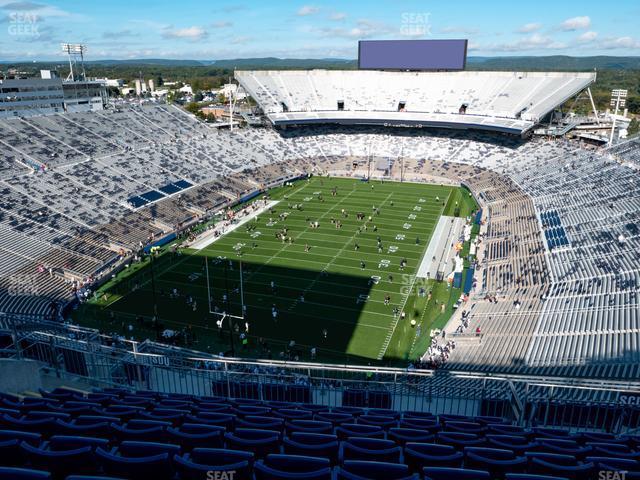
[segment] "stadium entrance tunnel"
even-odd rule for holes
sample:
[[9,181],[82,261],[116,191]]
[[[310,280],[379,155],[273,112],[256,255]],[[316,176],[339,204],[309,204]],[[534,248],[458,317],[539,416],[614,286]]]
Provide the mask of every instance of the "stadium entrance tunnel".
[[[375,364],[394,320],[394,305],[384,305],[385,290],[376,290],[370,275],[328,272],[299,268],[287,268],[277,265],[242,262],[242,289],[240,279],[240,263],[237,258],[232,260],[208,257],[203,254],[181,255],[167,252],[136,272],[103,287],[95,299],[80,308],[74,318],[80,324],[97,328],[106,333],[117,333],[140,340],[147,338],[207,352],[231,354],[231,333],[235,356],[307,361],[314,359],[310,349],[316,348],[316,360],[337,363]],[[204,262],[206,257],[209,261],[209,286]],[[352,270],[360,273],[359,262],[353,260]],[[210,296],[212,313],[208,313]],[[223,318],[222,311],[230,314]],[[304,255],[314,255],[312,250]]]

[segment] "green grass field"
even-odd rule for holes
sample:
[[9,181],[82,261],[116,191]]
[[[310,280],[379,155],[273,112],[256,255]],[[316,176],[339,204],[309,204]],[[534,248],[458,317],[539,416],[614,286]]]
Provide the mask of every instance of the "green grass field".
[[[316,346],[320,360],[339,362],[366,362],[392,364],[419,356],[428,345],[430,329],[444,326],[460,293],[445,283],[415,279],[415,273],[441,214],[468,216],[477,207],[467,190],[447,186],[388,182],[365,182],[354,179],[315,177],[270,191],[270,199],[279,201],[271,213],[267,211],[201,250],[183,249],[178,255],[168,249],[153,260],[153,282],[149,260],[131,267],[100,289],[98,297],[76,311],[75,320],[82,324],[137,337],[155,339],[157,329],[149,322],[154,313],[154,296],[161,328],[179,330],[189,325],[195,339],[190,347],[214,353],[229,350],[229,332],[216,327],[217,317],[208,313],[205,261],[209,260],[209,278],[212,304],[235,315],[241,316],[239,262],[242,261],[246,321],[249,325],[249,345],[241,348],[238,336],[245,329],[244,320],[233,320],[232,327],[236,353],[246,356],[267,356],[266,347],[258,348],[258,339],[263,338],[275,359],[290,340],[295,340],[301,359],[309,359],[309,349]],[[282,242],[275,235],[286,226],[294,243]],[[431,299],[421,298],[416,294],[418,283],[433,293]],[[394,308],[407,314],[403,322],[394,313]],[[196,310],[185,301],[188,295],[196,301]],[[229,306],[224,305],[223,295],[229,291]],[[271,317],[274,304],[278,311],[277,321]],[[169,294],[175,288],[181,294],[173,299]],[[365,213],[365,220],[356,219],[357,212]],[[337,229],[332,219],[340,221],[343,227]],[[400,268],[401,259],[408,261],[405,269]],[[139,316],[145,317],[142,323],[131,320]],[[311,228],[310,222],[319,222],[319,228]],[[385,295],[390,295],[390,305],[385,305]],[[301,203],[302,210],[288,208]],[[418,323],[414,328],[409,324],[412,318]],[[378,236],[383,250],[378,250]],[[251,232],[247,225],[256,225]]]

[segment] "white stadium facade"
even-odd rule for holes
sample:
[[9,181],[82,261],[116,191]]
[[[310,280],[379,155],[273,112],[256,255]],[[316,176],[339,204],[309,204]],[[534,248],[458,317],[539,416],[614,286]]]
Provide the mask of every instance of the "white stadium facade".
[[390,125],[466,129],[471,128],[523,135],[547,117],[555,108],[585,89],[596,80],[596,73],[526,72],[425,72],[312,70],[308,71],[263,71],[237,71],[234,76],[257,102],[270,121],[276,126],[322,123]]

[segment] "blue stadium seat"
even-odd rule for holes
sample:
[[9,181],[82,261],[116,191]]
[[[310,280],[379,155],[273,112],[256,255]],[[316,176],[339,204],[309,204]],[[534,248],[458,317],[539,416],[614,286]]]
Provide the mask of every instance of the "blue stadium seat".
[[322,412],[314,415],[314,419],[319,421],[328,422],[335,426],[348,423],[353,423],[355,419],[354,416],[349,413],[337,412]]
[[64,480],[126,480],[123,478],[118,478],[109,476],[109,477],[102,475],[70,475]]
[[177,426],[182,423],[185,416],[191,412],[187,410],[167,409],[163,409],[157,408],[149,412],[141,412],[138,418],[144,419],[155,420],[159,421],[170,422],[173,426]]
[[538,446],[538,442],[532,442],[526,437],[511,435],[498,435],[488,434],[486,436],[487,446],[491,448],[506,449],[513,451],[517,455],[521,455],[528,451],[532,451],[536,450]]
[[134,480],[139,480],[151,478],[169,480],[174,476],[172,457],[180,452],[180,447],[176,445],[162,444],[150,442],[123,441],[117,449],[107,451],[100,448],[96,449],[96,455],[105,472],[110,475],[119,476]]
[[341,443],[341,458],[344,460],[369,460],[374,459],[377,461],[393,463],[399,463],[402,451],[403,450],[392,441],[388,440],[371,438],[363,438],[353,437]]
[[534,434],[530,431],[522,427],[518,426],[509,425],[503,424],[488,424],[487,427],[487,433],[492,434],[501,435],[505,435],[524,436],[528,438],[533,438]]
[[216,403],[199,403],[193,408],[194,412],[199,413],[224,413],[228,414],[232,413],[232,406],[228,404]]
[[22,431],[37,433],[47,438],[56,432],[56,427],[55,418],[52,417],[48,418],[42,418],[28,419],[22,418],[18,419],[4,414],[0,419],[3,429]]
[[372,415],[367,414],[358,417],[357,422],[358,424],[379,426],[385,430],[397,426],[397,422],[395,418],[391,417]]
[[329,412],[329,407],[325,405],[321,405],[309,403],[302,403],[297,407],[304,410],[311,411],[314,415],[318,413],[325,412]]
[[383,429],[379,426],[356,424],[342,424],[336,428],[336,435],[342,440],[352,437],[384,438],[385,434]]
[[280,433],[276,431],[271,430],[249,429],[239,428],[232,432],[225,433],[225,439],[228,447],[232,449],[250,451],[258,458],[262,458],[270,453],[277,453],[280,445]]
[[504,478],[507,480],[568,480],[567,478],[563,477],[550,476],[542,475],[531,474],[517,473],[507,473]]
[[[80,435],[94,437],[110,436],[112,431],[110,423],[114,423],[107,420],[110,417],[103,417],[106,421],[97,421],[94,423],[88,423],[84,424],[77,419],[72,420],[69,422],[56,419],[55,424],[55,430],[57,434],[68,435]],[[110,419],[119,422],[119,420],[115,418]]]
[[14,468],[10,467],[0,466],[0,480],[51,480],[51,475],[49,472],[25,468]]
[[190,399],[188,400],[182,399],[166,398],[162,398],[157,404],[157,408],[162,409],[188,410],[191,411],[195,406],[194,402]]
[[434,434],[441,430],[442,427],[435,417],[429,418],[422,418],[412,417],[408,418],[404,417],[399,423],[399,427],[404,428],[423,430],[427,431],[430,433]]
[[529,464],[529,473],[560,476],[572,479],[588,478],[593,472],[594,468],[594,464],[589,462],[585,463],[580,462],[570,455],[566,455],[536,452],[526,452]]
[[179,428],[171,427],[167,428],[167,441],[182,446],[184,451],[189,451],[196,447],[223,448],[223,438],[225,431],[224,427],[202,424],[183,423]]
[[491,478],[489,472],[480,470],[456,468],[440,467],[424,467],[423,470],[425,480],[449,480],[453,479],[458,480],[490,480]]
[[289,479],[322,480],[331,480],[331,465],[328,459],[312,457],[274,454],[269,454],[264,460],[260,460],[255,463],[254,470],[256,480],[285,480]]
[[284,420],[280,418],[248,415],[243,418],[238,418],[236,422],[237,428],[255,429],[274,430],[280,432],[282,432],[284,428]]
[[82,402],[74,401],[69,401],[64,403],[64,405],[60,406],[49,405],[48,408],[49,411],[67,414],[74,416],[83,415],[83,414],[88,415],[92,414],[94,408],[101,408],[101,405],[98,403]]
[[240,418],[247,416],[270,416],[271,412],[271,408],[265,406],[255,405],[238,405],[233,412]]
[[438,416],[438,420],[442,423],[451,422],[451,421],[456,422],[473,422],[472,417],[464,415],[450,414],[441,414]]
[[461,450],[466,447],[472,446],[479,447],[485,446],[486,442],[484,438],[472,433],[450,432],[438,432],[436,436],[438,443],[453,446]]
[[400,418],[400,412],[386,408],[369,408],[366,414],[369,415],[385,417],[390,417],[396,420]]
[[597,443],[606,443],[610,444],[615,443],[626,443],[626,439],[615,435],[610,433],[596,432],[581,432],[578,436],[580,443],[588,443],[592,442]]
[[636,476],[640,476],[640,461],[628,459],[611,457],[593,456],[595,457],[587,457],[586,461],[594,464],[597,471],[607,470],[610,471],[624,471],[630,473],[636,474]]
[[553,439],[548,439],[544,438],[538,440],[538,445],[536,449],[538,451],[543,451],[560,454],[570,455],[575,457],[581,459],[592,453],[592,447],[579,445],[575,440]]
[[631,448],[627,445],[623,443],[588,443],[587,446],[590,446],[593,450],[593,456],[612,457],[624,458],[636,460],[640,460],[640,452],[637,451]]
[[251,480],[254,460],[254,455],[250,452],[225,449],[195,448],[192,452],[179,456],[174,456],[174,462],[177,470],[184,480],[211,480],[211,474],[208,472],[234,472],[234,480]]
[[432,443],[436,437],[427,431],[419,429],[401,428],[390,428],[387,433],[387,437],[395,442],[399,445],[404,446],[407,442],[422,443]]
[[478,423],[467,422],[453,421],[444,421],[444,431],[449,432],[453,432],[468,433],[482,435],[487,431],[486,427]]
[[334,407],[331,412],[338,413],[346,413],[354,417],[365,414],[365,409],[361,407],[357,406],[349,406],[344,404],[340,407]]
[[136,407],[119,405],[110,406],[101,408],[100,409],[96,408],[93,409],[95,414],[109,417],[111,416],[119,418],[122,422],[126,422],[131,420],[137,418],[140,413],[144,411],[144,408],[140,407]]
[[11,430],[0,430],[0,465],[9,466],[22,466],[25,462],[25,451],[19,446],[23,442],[28,443],[35,447],[39,446],[42,440],[42,436],[38,433],[26,432]]
[[207,412],[202,411],[195,415],[187,415],[185,418],[185,422],[192,423],[201,423],[211,425],[224,427],[228,431],[234,430],[236,421],[236,417],[234,414]]
[[426,419],[430,419],[437,420],[437,418],[434,414],[430,412],[416,411],[407,411],[402,414],[403,419],[415,418]]
[[158,441],[164,441],[167,436],[167,428],[171,426],[169,422],[164,422],[148,420],[138,420],[134,419],[126,423],[124,426],[116,424],[110,424],[114,435],[119,441],[124,441],[128,440],[135,441],[145,441],[149,442]]
[[57,451],[72,450],[88,446],[95,450],[96,448],[100,447],[105,449],[108,448],[109,440],[105,438],[100,438],[80,436],[64,436],[58,435],[50,438],[50,439],[46,444],[50,450]]
[[522,456],[516,456],[513,451],[509,450],[488,448],[470,447],[464,448],[465,460],[465,467],[475,468],[476,469],[489,471],[492,477],[501,478],[506,473],[511,472],[516,473],[525,471],[528,463],[526,457]]
[[289,408],[287,409],[273,410],[273,416],[284,419],[285,421],[300,420],[310,420],[313,418],[313,414],[311,411],[294,408]]
[[429,466],[456,467],[462,467],[464,456],[462,452],[456,450],[454,446],[424,443],[406,443],[404,450],[404,458],[406,463],[410,466],[412,471],[417,472],[421,472],[422,467]]
[[62,388],[55,388],[54,390],[48,391],[39,388],[39,392],[42,398],[58,400],[59,401],[67,401],[73,399],[73,395],[78,392]]
[[44,445],[41,447],[35,447],[26,442],[22,442],[20,446],[24,453],[30,465],[38,469],[50,472],[57,477],[64,477],[71,474],[78,474],[85,473],[90,474],[97,473],[96,462],[93,446],[87,446],[62,450],[50,450]]
[[125,480],[125,479],[121,477],[117,477],[100,475],[72,475],[65,478],[67,479],[64,480]]
[[505,425],[509,425],[510,423],[508,420],[502,417],[481,415],[483,416],[476,416],[472,417],[472,422],[479,423],[486,426],[491,425],[498,425],[502,424]]
[[327,422],[312,420],[293,420],[293,421],[285,423],[285,430],[289,435],[293,432],[321,433],[330,434],[333,432],[333,427],[331,423]]
[[569,440],[574,439],[571,433],[567,430],[556,429],[536,427],[532,429],[535,436],[538,440],[543,438],[550,439],[560,439]]
[[410,473],[407,465],[372,461],[347,460],[343,462],[342,467],[337,469],[337,480],[361,480],[365,479],[372,480],[418,480],[419,475]]
[[272,401],[267,401],[263,404],[268,407],[272,409],[272,411],[280,410],[285,409],[298,409],[302,407],[294,402],[285,401],[271,400]]
[[334,464],[338,462],[339,446],[337,435],[298,432],[294,432],[288,437],[284,438],[283,443],[283,448],[285,453],[294,455],[315,456],[327,458]]

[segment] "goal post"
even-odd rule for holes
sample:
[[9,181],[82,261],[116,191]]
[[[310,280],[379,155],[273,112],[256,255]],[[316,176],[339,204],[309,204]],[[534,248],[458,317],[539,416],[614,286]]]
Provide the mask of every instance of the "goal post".
[[216,311],[212,302],[211,274],[209,265],[211,257],[205,256],[205,271],[207,291],[208,310],[210,314],[223,320],[226,318],[246,321],[245,313],[246,309],[244,297],[244,288],[243,265],[242,260],[238,260],[239,270],[239,283],[240,305],[240,311],[238,315],[231,311],[231,297],[228,285],[228,273],[230,260],[226,258],[221,259],[224,263],[224,275],[226,306],[225,304],[223,312]]

